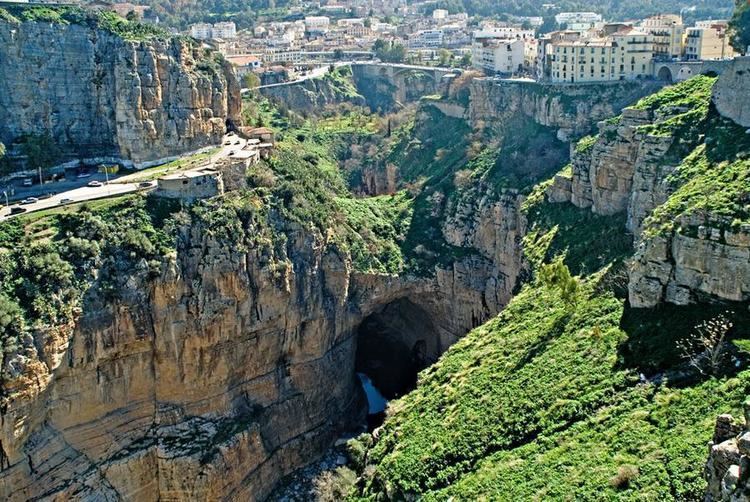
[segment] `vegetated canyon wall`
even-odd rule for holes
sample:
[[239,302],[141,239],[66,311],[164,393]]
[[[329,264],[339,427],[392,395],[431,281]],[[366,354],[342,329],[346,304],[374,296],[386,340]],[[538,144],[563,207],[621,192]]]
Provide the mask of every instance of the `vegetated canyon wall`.
[[474,270],[442,270],[436,277],[423,279],[354,273],[349,258],[331,250],[321,236],[291,225],[286,231],[288,245],[276,253],[264,246],[245,247],[242,235],[222,239],[203,223],[187,222],[179,230],[177,253],[161,265],[159,276],[151,279],[145,261],[124,279],[115,299],[107,297],[96,286],[86,295],[78,322],[37,333],[22,352],[6,360],[0,443],[0,497],[8,501],[40,498],[96,500],[262,500],[283,476],[313,460],[362,415],[365,403],[355,374],[356,328],[366,317],[396,303],[406,302],[435,323],[436,331],[419,334],[432,360],[478,322],[476,310],[483,303],[484,283],[477,288]]
[[[725,155],[712,145],[736,145],[748,142],[747,133],[739,123],[743,120],[743,107],[730,104],[742,100],[750,90],[750,80],[745,76],[750,70],[750,60],[743,58],[735,61],[732,67],[720,76],[711,90],[710,103],[705,103],[708,120],[695,113],[700,104],[665,105],[655,109],[627,109],[619,120],[599,123],[599,137],[573,152],[571,173],[557,176],[547,193],[553,201],[568,201],[601,214],[627,213],[627,227],[636,237],[637,251],[630,269],[629,298],[631,306],[638,308],[653,307],[663,302],[684,305],[708,298],[737,302],[750,300],[750,225],[725,216],[721,207],[703,207],[699,204],[692,210],[660,207],[682,186],[678,179],[682,171],[708,169],[715,165],[735,165],[741,171],[745,156]],[[705,176],[706,185],[694,187],[710,196],[717,189],[706,184],[720,173]],[[692,140],[696,143],[692,152],[674,153]],[[685,127],[697,126],[702,120],[706,123],[702,130],[685,130]],[[691,195],[688,186],[682,190],[686,202]],[[655,209],[664,215],[652,216]],[[705,146],[698,143],[706,135]],[[719,135],[728,136],[721,141]]]
[[230,64],[185,40],[172,39],[132,42],[107,32],[76,24],[0,21],[0,60],[4,69],[0,74],[0,141],[10,146],[23,135],[48,135],[70,156],[81,158],[115,158],[141,165],[219,143],[226,130],[227,120],[239,121],[241,103],[239,83]]

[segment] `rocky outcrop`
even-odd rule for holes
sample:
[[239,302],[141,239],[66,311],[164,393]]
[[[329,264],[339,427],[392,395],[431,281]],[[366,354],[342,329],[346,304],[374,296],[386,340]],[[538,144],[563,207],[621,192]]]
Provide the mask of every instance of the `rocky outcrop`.
[[714,86],[713,101],[719,113],[744,127],[750,127],[750,101],[746,98],[750,93],[750,56],[739,57],[732,61],[731,66],[722,72],[721,77]]
[[596,85],[556,85],[531,82],[485,79],[475,79],[471,85],[470,92],[469,119],[473,126],[500,124],[508,122],[515,116],[522,114],[531,118],[539,125],[557,129],[558,138],[565,141],[587,134],[596,122],[616,115],[625,107],[658,88],[657,83],[624,82]]
[[365,106],[365,99],[352,87],[347,86],[343,83],[329,77],[307,79],[302,81],[274,85],[260,88],[259,92],[264,96],[274,100],[299,113],[309,113],[320,111],[329,106],[333,106],[343,103],[350,103],[356,106]]
[[720,225],[702,214],[681,219],[678,223],[679,231],[661,236],[654,236],[641,241],[631,266],[629,286],[629,300],[633,307],[654,307],[663,302],[685,305],[695,302],[701,298],[716,298],[729,301],[742,302],[750,299],[750,225],[744,225],[736,230]]
[[226,131],[227,120],[239,121],[241,103],[239,83],[230,64],[183,39],[152,40],[139,42],[127,41],[108,32],[76,24],[31,22],[15,23],[0,21],[0,59],[4,68],[0,75],[0,142],[10,145],[25,134],[48,135],[72,158],[115,158],[139,166],[166,159],[219,142]]
[[664,164],[664,157],[673,142],[672,136],[652,136],[639,128],[653,122],[654,116],[650,111],[626,108],[617,122],[599,122],[598,127],[598,136],[590,142],[585,141],[571,148],[571,176],[557,175],[547,193],[554,194],[554,202],[570,202],[580,208],[590,208],[596,214],[610,215],[626,211],[628,216],[628,230],[639,234],[644,220],[653,209],[665,201],[669,193],[665,183],[666,177],[674,168]]
[[474,263],[484,263],[482,274],[478,274],[477,280],[484,282],[484,305],[490,308],[490,314],[494,315],[498,313],[498,307],[506,305],[510,300],[522,276],[524,264],[521,241],[526,232],[527,220],[520,208],[525,197],[511,190],[497,197],[479,196],[476,188],[474,193],[465,194],[453,209],[443,225],[443,235],[449,244],[462,248],[477,250],[478,256],[474,258]]
[[277,250],[220,237],[207,224],[194,221],[180,227],[177,252],[163,263],[158,277],[151,278],[144,262],[127,277],[114,299],[94,289],[86,296],[79,321],[43,338],[36,357],[10,360],[0,440],[1,447],[0,496],[6,500],[51,499],[226,500],[262,500],[281,477],[317,458],[364,409],[354,369],[357,327],[366,317],[404,299],[417,306],[435,323],[436,331],[420,335],[439,353],[498,308],[483,270],[469,259],[437,272],[433,279],[354,273],[349,258],[332,251],[318,234],[292,226],[286,230],[287,245]]
[[728,414],[717,416],[714,436],[709,445],[709,456],[704,472],[708,485],[705,500],[711,502],[715,501],[730,502],[747,502],[750,498],[750,431],[747,424],[750,424],[750,402],[746,401],[744,405],[744,422],[735,418]]

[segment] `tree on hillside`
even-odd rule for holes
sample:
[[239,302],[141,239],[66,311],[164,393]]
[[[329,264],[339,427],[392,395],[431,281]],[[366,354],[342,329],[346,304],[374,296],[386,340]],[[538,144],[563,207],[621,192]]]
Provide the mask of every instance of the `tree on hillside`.
[[406,48],[400,42],[391,42],[380,39],[377,39],[373,46],[373,50],[376,57],[385,62],[394,62],[399,63],[404,61],[406,57]]
[[736,0],[737,5],[733,16],[730,22],[730,27],[732,31],[731,38],[731,44],[737,51],[743,54],[747,53],[748,46],[750,46],[750,4],[745,0]]
[[62,153],[59,147],[48,133],[43,135],[29,135],[25,137],[21,147],[21,151],[27,158],[28,166],[34,169],[46,169],[53,166],[60,160]]
[[242,78],[243,87],[251,89],[257,88],[260,84],[260,79],[258,75],[253,72],[247,72]]

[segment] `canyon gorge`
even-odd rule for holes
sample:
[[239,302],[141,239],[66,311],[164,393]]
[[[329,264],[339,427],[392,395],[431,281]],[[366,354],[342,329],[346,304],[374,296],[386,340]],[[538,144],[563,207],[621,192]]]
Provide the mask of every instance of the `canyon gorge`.
[[[474,500],[489,496],[560,499],[580,488],[583,498],[647,497],[689,501],[706,492],[717,501],[732,491],[718,481],[747,453],[742,426],[734,425],[714,439],[740,445],[720,461],[714,444],[707,479],[702,476],[716,415],[737,410],[750,386],[743,350],[731,349],[729,369],[691,379],[675,338],[731,309],[732,339],[745,340],[750,292],[749,133],[750,58],[738,58],[723,75],[700,76],[670,88],[653,81],[563,86],[392,70],[368,65],[245,98],[246,119],[267,123],[278,135],[273,156],[250,168],[240,189],[193,204],[170,204],[139,196],[34,220],[11,219],[0,224],[0,264],[3,343],[0,414],[0,498],[11,500],[265,500],[285,477],[317,459],[339,439],[363,428],[368,405],[356,372],[365,373],[391,401],[383,424],[349,441],[346,447],[357,480],[349,495],[370,500]],[[156,37],[137,41],[81,24],[0,20],[0,139],[9,146],[26,134],[48,134],[71,159],[118,159],[142,167],[214,145],[243,120],[239,82],[224,58],[179,39]]]

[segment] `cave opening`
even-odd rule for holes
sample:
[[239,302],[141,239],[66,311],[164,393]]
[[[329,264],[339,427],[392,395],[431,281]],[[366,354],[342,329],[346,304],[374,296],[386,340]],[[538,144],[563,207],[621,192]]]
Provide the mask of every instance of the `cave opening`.
[[370,429],[379,426],[382,422],[387,401],[402,396],[416,387],[418,373],[436,360],[442,352],[440,338],[431,318],[422,308],[408,299],[404,298],[393,302],[364,319],[357,331],[357,346],[355,368],[368,400],[368,425]]

